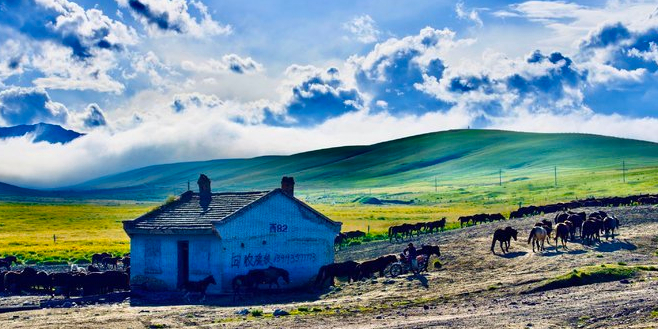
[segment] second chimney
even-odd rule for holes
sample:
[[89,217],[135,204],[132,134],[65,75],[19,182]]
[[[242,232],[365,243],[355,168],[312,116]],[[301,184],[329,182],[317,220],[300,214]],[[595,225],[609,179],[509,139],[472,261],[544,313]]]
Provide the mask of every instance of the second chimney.
[[281,181],[281,190],[286,194],[292,197],[294,197],[294,186],[295,182],[293,177],[290,177],[284,176]]

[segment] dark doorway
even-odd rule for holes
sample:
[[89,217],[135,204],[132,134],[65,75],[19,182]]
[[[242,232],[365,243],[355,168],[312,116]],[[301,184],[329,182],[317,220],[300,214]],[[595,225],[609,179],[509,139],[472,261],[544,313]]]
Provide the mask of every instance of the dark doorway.
[[189,278],[189,241],[178,241],[178,287],[181,288],[184,283],[188,282]]

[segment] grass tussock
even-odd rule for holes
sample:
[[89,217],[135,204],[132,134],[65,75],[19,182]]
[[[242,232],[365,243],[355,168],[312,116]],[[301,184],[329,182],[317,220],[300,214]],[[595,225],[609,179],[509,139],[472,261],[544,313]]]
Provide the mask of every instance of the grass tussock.
[[546,280],[536,287],[530,290],[528,293],[578,286],[627,279],[635,276],[639,270],[638,268],[619,265],[602,265],[600,266],[589,266],[576,269],[570,272],[551,279]]

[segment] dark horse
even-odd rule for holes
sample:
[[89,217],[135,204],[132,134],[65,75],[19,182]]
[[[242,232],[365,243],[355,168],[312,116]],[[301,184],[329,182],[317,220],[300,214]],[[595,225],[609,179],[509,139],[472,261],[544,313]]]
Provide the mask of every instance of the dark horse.
[[395,255],[385,255],[387,256],[382,256],[376,259],[372,260],[365,261],[357,266],[357,270],[358,274],[357,279],[361,279],[365,277],[371,277],[374,273],[379,272],[380,276],[384,276],[384,271],[388,265],[397,261],[399,261]]
[[432,233],[436,230],[437,231],[443,231],[445,228],[446,223],[446,219],[444,216],[441,220],[430,222],[426,224],[427,231],[430,233]]
[[281,288],[278,282],[278,278],[282,278],[288,285],[290,283],[289,274],[287,270],[271,266],[265,269],[258,269],[250,270],[247,274],[251,283],[253,283],[253,287],[257,289],[260,284],[269,284],[270,290],[275,283],[277,288]]
[[388,233],[389,237],[389,241],[392,242],[392,240],[395,236],[396,242],[398,239],[398,235],[400,235],[403,239],[411,234],[411,232],[414,228],[414,225],[408,224],[401,224],[403,225],[393,226],[389,227]]
[[608,216],[603,220],[603,224],[605,232],[606,240],[608,239],[610,232],[612,235],[613,240],[614,238],[614,232],[619,226],[619,222],[617,218],[613,216]]
[[240,288],[244,286],[246,291],[253,290],[254,284],[251,278],[247,275],[238,275],[231,281],[233,291],[234,293],[233,297],[233,301],[235,301],[236,297],[240,296]]
[[[498,229],[494,232],[493,239],[491,246],[491,253],[495,254],[494,248],[496,241],[500,241],[500,247],[503,253],[509,252],[509,248],[511,239],[517,240],[518,231],[509,226],[503,229]],[[502,246],[505,245],[505,248]]]
[[417,252],[418,255],[424,255],[428,256],[428,259],[431,255],[435,255],[438,257],[442,256],[441,255],[440,248],[438,245],[423,245]]
[[330,285],[334,285],[334,277],[347,277],[349,282],[356,280],[358,275],[357,270],[358,263],[353,261],[345,261],[347,262],[329,264],[322,266],[319,271],[315,281],[315,286],[322,286],[329,280]]
[[206,296],[206,290],[210,284],[217,284],[213,276],[209,274],[209,276],[200,281],[189,281],[183,284],[183,288],[186,292],[184,298],[187,299],[191,293],[200,293],[201,297],[200,301],[205,300]]

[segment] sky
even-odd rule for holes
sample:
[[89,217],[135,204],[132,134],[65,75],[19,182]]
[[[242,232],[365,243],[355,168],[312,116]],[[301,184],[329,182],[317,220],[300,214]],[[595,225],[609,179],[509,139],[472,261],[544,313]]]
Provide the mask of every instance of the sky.
[[0,181],[27,187],[49,188],[76,184],[97,177],[154,164],[292,153],[337,146],[369,144],[433,131],[472,128],[541,132],[581,132],[658,142],[658,1],[399,1],[377,0],[348,1],[262,0],[247,1],[171,0],[7,0],[0,2],[0,127],[47,122],[87,134],[67,144],[34,143],[31,136],[0,140]]

